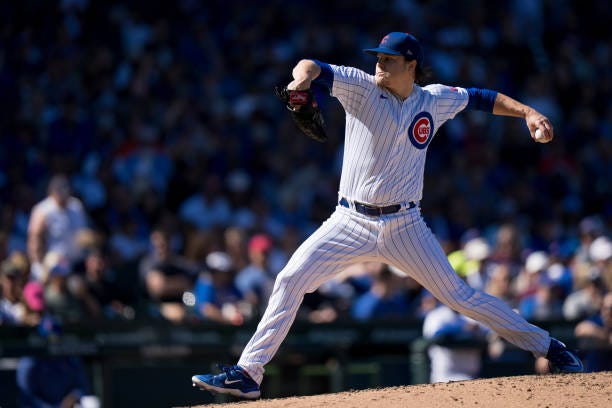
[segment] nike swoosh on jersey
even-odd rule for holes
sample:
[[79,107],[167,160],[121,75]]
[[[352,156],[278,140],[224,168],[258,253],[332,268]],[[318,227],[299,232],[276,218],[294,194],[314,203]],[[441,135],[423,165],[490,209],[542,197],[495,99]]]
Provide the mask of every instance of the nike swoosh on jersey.
[[388,99],[388,97],[387,97],[382,94],[380,96],[381,99]]

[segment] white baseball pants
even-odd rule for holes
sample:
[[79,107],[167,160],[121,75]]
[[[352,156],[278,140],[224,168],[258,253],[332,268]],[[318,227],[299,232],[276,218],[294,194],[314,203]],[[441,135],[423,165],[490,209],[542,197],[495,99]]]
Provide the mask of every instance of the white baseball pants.
[[339,206],[333,214],[298,248],[282,271],[278,275],[266,310],[254,334],[244,349],[238,362],[258,384],[262,382],[265,365],[272,359],[291,327],[305,294],[315,291],[318,287],[352,264],[368,261],[382,262],[395,266],[415,279],[439,300],[460,313],[482,323],[516,346],[532,352],[536,356],[545,356],[551,339],[547,332],[529,323],[501,300],[470,287],[455,273],[440,245],[424,221],[418,207],[387,215],[372,217],[360,214],[351,209]]

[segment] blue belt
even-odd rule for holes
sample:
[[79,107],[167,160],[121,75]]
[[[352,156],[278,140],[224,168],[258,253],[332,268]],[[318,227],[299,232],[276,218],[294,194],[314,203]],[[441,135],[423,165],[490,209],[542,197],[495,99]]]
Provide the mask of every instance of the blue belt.
[[[402,206],[401,204],[397,204],[381,207],[371,205],[354,201],[353,200],[354,209],[358,212],[365,215],[372,216],[379,216],[387,214],[392,214],[397,212],[401,210]],[[349,202],[346,198],[342,197],[339,201],[340,205],[347,208],[351,208]],[[407,209],[415,208],[417,205],[413,202],[407,202]]]

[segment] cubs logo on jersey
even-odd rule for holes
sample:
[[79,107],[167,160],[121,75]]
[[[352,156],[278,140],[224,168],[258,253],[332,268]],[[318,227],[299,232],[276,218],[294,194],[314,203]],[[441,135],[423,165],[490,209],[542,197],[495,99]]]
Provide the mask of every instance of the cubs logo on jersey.
[[408,135],[411,142],[417,149],[423,149],[427,147],[433,136],[434,132],[434,128],[432,116],[427,112],[419,112],[414,118],[408,129]]

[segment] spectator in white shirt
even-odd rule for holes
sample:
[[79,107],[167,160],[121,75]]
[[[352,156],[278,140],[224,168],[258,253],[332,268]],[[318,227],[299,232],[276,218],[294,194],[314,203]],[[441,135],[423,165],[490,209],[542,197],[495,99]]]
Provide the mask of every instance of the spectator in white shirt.
[[56,175],[50,179],[48,190],[48,196],[33,207],[28,228],[28,253],[32,266],[32,271],[34,279],[40,279],[42,271],[42,261],[45,255],[51,251],[60,253],[66,257],[70,263],[77,261],[80,255],[77,240],[78,234],[87,228],[87,215],[80,200],[71,195],[71,189],[67,178],[63,175]]

